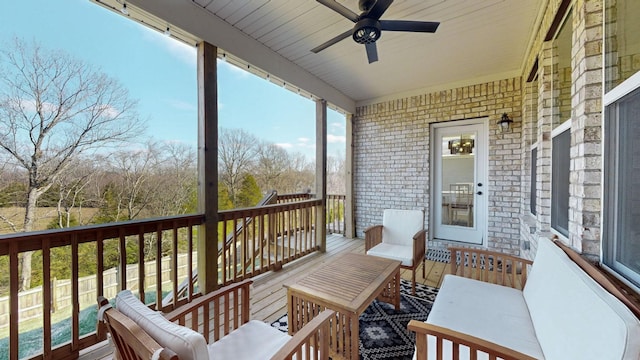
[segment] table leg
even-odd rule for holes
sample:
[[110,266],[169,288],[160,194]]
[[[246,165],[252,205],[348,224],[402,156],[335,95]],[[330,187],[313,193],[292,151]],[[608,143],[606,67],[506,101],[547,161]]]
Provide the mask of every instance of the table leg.
[[394,290],[394,295],[393,293],[395,309],[398,310],[396,311],[400,310],[400,271],[399,267],[395,275],[394,280],[395,286],[393,286]]
[[352,333],[351,340],[351,360],[359,360],[359,318],[358,314],[351,314],[351,319],[350,321],[352,325],[352,330],[351,328]]

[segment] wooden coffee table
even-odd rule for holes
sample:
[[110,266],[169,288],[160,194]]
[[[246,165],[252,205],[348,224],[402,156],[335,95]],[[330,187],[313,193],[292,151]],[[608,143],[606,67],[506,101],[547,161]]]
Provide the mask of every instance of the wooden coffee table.
[[290,284],[286,284],[288,300],[288,321],[289,333],[293,335],[307,323],[326,308],[336,311],[337,315],[331,324],[330,345],[330,352],[333,358],[359,359],[359,316],[370,304],[376,298],[394,305],[396,310],[400,310],[400,261],[353,253],[347,253],[326,264],[309,274]]

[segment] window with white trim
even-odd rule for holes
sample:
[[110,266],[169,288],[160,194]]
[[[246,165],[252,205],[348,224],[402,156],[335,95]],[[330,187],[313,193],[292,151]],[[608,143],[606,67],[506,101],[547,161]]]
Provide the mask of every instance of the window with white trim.
[[636,0],[605,1],[606,12],[605,41],[605,95],[603,101],[605,106],[603,139],[604,143],[603,163],[604,167],[603,198],[602,263],[629,284],[640,289],[640,141],[640,66],[630,61],[640,56],[640,26],[637,20],[640,15],[640,3]]
[[640,143],[638,139],[640,135],[640,87],[606,107],[605,122],[605,130],[608,135],[605,141],[605,204],[604,217],[605,222],[604,263],[640,287]]

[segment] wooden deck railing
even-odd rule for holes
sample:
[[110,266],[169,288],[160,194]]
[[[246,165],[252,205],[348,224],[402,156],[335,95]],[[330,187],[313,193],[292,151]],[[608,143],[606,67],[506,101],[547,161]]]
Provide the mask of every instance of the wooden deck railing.
[[328,233],[337,233],[345,235],[345,205],[346,195],[336,195],[332,194],[327,196],[326,207],[326,224]]
[[[112,297],[116,294],[105,294],[104,274],[110,269],[105,266],[105,246],[117,247],[118,269],[126,269],[127,252],[134,248],[138,259],[138,284],[132,287],[144,302],[145,296],[155,293],[156,299],[161,299],[163,290],[162,282],[169,280],[175,289],[179,281],[177,268],[178,240],[181,235],[185,237],[188,257],[193,253],[193,241],[194,228],[203,223],[204,219],[203,215],[190,215],[74,228],[68,229],[23,233],[0,236],[0,256],[9,256],[9,341],[8,358],[12,360],[20,358],[35,359],[69,359],[76,358],[80,350],[99,342],[95,332],[95,326],[91,329],[80,331],[80,318],[82,307],[89,304],[81,304],[78,278],[81,264],[95,264],[95,297],[102,296]],[[29,349],[20,349],[19,345],[22,341],[20,331],[19,280],[19,259],[25,252],[40,251],[42,262],[42,300],[41,304],[43,337],[41,344],[30,344]],[[68,255],[71,278],[71,307],[69,315],[70,334],[63,344],[52,343],[52,299],[51,252],[57,248],[63,249]],[[146,285],[145,262],[151,257],[156,263],[156,276],[153,287]],[[171,279],[163,279],[162,261],[155,261],[166,256],[171,256]],[[118,271],[118,291],[127,285],[127,271]],[[95,257],[86,258],[87,251],[80,251],[81,247],[91,246]],[[161,308],[161,302],[156,301],[156,306]],[[155,243],[156,246],[148,247],[148,243]],[[189,266],[188,272],[192,273],[193,269]],[[194,263],[189,259],[188,264]]]
[[[340,234],[345,235],[345,218],[344,216],[346,195],[328,194],[326,202],[326,229],[328,234]],[[308,200],[314,198],[316,195],[309,192],[304,193],[282,194],[277,194],[277,203],[283,203]]]
[[224,285],[251,277],[269,270],[280,269],[282,265],[319,249],[315,234],[316,224],[315,210],[321,203],[320,199],[302,201],[229,211],[223,211],[219,213],[219,220],[221,224],[221,234],[227,234],[231,235],[231,241],[220,242],[219,253],[219,284]]
[[[94,320],[92,328],[81,330],[80,323],[86,308],[94,311],[97,296],[113,298],[120,289],[130,288],[144,301],[159,310],[170,311],[183,303],[192,301],[198,294],[192,279],[196,277],[195,237],[198,228],[205,220],[202,214],[170,217],[29,233],[19,233],[0,236],[0,257],[7,257],[9,265],[7,271],[9,275],[8,359],[75,359],[80,351],[98,342]],[[284,264],[317,250],[319,246],[315,233],[317,228],[315,212],[322,202],[318,200],[306,200],[252,208],[219,212],[219,255],[218,260],[219,284],[224,285],[246,279],[269,270],[280,268]],[[40,305],[20,304],[19,281],[19,264],[22,254],[32,251],[41,254],[42,273],[37,275],[42,279]],[[68,315],[60,320],[60,311],[52,309],[52,249],[63,249],[69,260],[71,280]],[[20,314],[26,307],[37,308],[42,312],[36,327],[41,339],[27,349],[18,346],[24,341],[24,326]],[[85,269],[88,262],[95,271],[95,294],[81,295],[79,284],[81,264]],[[52,323],[59,320],[68,322],[69,335],[57,342],[52,339]],[[105,279],[112,278],[113,266],[108,264],[104,254],[116,255],[116,287],[105,283]],[[187,270],[178,271],[178,257],[180,253],[187,255]],[[133,257],[137,275],[129,274]],[[154,263],[154,274],[148,274],[149,263]],[[84,297],[92,299],[91,304],[84,304]],[[0,352],[8,351],[3,346],[0,338]],[[233,241],[224,241],[228,234]],[[186,287],[181,291],[181,282]],[[171,294],[167,302],[167,293]]]

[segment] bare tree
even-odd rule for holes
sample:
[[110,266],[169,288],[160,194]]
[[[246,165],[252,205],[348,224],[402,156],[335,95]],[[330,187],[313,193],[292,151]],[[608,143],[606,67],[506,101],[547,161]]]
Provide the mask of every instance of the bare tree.
[[327,156],[327,164],[326,168],[327,176],[327,192],[331,194],[345,194],[346,188],[346,178],[345,159],[343,155],[339,154],[335,156]]
[[242,182],[243,176],[249,172],[255,160],[257,148],[258,140],[255,136],[241,129],[227,129],[221,128],[218,144],[219,158],[219,176],[222,182],[227,186],[231,200],[235,205],[237,196]]
[[306,156],[300,153],[289,153],[289,164],[281,186],[281,191],[288,193],[301,192],[314,188],[315,180],[315,167],[314,163],[309,161]]
[[67,228],[72,226],[72,213],[74,209],[78,209],[76,219],[79,225],[87,224],[92,219],[83,219],[81,210],[85,202],[94,203],[98,199],[92,198],[87,198],[89,193],[85,190],[94,183],[99,174],[94,162],[89,159],[76,159],[70,163],[66,171],[56,178],[55,185],[51,188],[57,190],[57,201],[56,205],[57,215],[57,226],[60,228]]
[[262,190],[276,190],[280,192],[283,192],[284,185],[282,180],[283,176],[289,168],[290,161],[290,157],[286,150],[272,143],[264,142],[259,147],[257,153],[257,158],[253,172],[255,175],[256,180]]
[[143,149],[132,150],[128,149],[119,151],[110,156],[109,169],[112,174],[112,179],[115,205],[114,214],[112,214],[112,221],[118,221],[137,219],[141,214],[152,201],[156,190],[163,186],[153,179],[155,169],[158,167],[159,157],[159,153],[157,149],[157,144],[149,141]]
[[[129,98],[128,91],[116,81],[87,64],[61,51],[45,50],[36,43],[29,44],[16,39],[12,46],[4,47],[0,54],[0,148],[16,160],[28,172],[28,183],[27,202],[23,227],[24,232],[33,230],[37,201],[65,171],[74,157],[98,148],[103,148],[128,139],[139,133],[140,125],[135,109],[136,103]],[[31,272],[31,252],[25,252],[21,258],[21,274],[20,289],[30,288]]]
[[197,173],[197,154],[195,149],[184,144],[172,143],[168,143],[158,147],[159,155],[158,154],[159,161],[158,166],[154,171],[154,181],[160,185],[155,192],[152,203],[148,207],[153,216],[167,216],[187,213],[196,211]]

